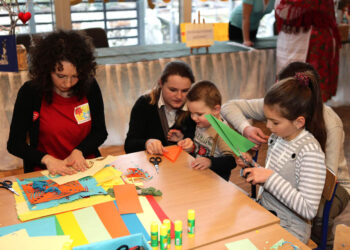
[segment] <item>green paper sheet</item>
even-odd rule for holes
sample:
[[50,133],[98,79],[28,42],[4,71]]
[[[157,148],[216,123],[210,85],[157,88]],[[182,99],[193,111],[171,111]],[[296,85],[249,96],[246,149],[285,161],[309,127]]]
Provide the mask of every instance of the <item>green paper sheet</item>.
[[240,240],[233,242],[225,244],[226,247],[230,250],[258,250],[258,248],[248,239],[242,239],[244,240]]
[[214,129],[216,130],[219,135],[227,144],[237,156],[240,156],[239,150],[242,152],[246,152],[250,149],[256,145],[243,136],[241,135],[224,123],[210,114],[207,115],[205,115],[205,116]]

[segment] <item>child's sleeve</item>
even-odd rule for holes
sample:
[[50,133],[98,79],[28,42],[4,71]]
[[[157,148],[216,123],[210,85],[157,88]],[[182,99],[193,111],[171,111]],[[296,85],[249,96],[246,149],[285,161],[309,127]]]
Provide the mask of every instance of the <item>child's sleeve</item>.
[[326,172],[325,159],[324,154],[316,143],[312,143],[304,146],[297,157],[296,162],[298,170],[298,164],[300,168],[299,175],[299,180],[297,188],[292,187],[291,183],[275,172],[269,178],[264,184],[264,188],[288,207],[304,218],[311,220],[316,216],[325,181]]

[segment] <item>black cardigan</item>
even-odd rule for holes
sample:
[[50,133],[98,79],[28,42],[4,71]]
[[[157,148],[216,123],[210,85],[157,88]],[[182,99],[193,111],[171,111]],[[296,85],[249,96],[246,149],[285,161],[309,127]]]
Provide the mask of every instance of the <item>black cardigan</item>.
[[[35,166],[41,165],[41,160],[47,153],[37,150],[39,135],[39,121],[40,117],[33,122],[33,112],[40,112],[42,96],[37,90],[33,82],[28,80],[19,90],[14,108],[12,120],[10,128],[9,138],[7,144],[7,148],[10,153],[23,159],[24,163],[24,172],[29,172],[33,171]],[[95,79],[94,80],[86,97],[89,104],[92,123],[90,132],[87,136],[76,148],[82,151],[82,152],[85,157],[89,155],[94,154],[96,157],[101,155],[98,148],[106,139],[108,134],[106,129],[104,113],[104,108],[102,96],[100,89]],[[29,144],[26,142],[28,132],[29,134]]]
[[[166,138],[165,138],[158,111],[158,107],[157,103],[153,105],[149,104],[150,100],[150,95],[142,95],[136,102],[132,109],[130,119],[129,126],[129,130],[125,142],[124,148],[126,153],[130,153],[145,150],[145,144],[148,139],[157,139],[161,141],[164,146],[170,145]],[[177,129],[181,130],[184,135],[184,138],[189,138],[193,139],[196,125],[189,115],[182,122],[181,126],[177,127],[175,124],[171,129]]]

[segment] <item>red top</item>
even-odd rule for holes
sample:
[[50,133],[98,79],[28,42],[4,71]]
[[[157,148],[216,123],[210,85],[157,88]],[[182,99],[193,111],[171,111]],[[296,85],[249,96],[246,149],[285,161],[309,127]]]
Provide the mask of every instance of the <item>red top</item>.
[[85,97],[79,101],[76,97],[65,98],[55,93],[54,92],[52,104],[49,105],[43,98],[39,118],[40,119],[38,149],[43,152],[45,152],[57,158],[62,160],[69,156],[73,149],[82,142],[90,132],[91,128],[91,120],[89,104]]

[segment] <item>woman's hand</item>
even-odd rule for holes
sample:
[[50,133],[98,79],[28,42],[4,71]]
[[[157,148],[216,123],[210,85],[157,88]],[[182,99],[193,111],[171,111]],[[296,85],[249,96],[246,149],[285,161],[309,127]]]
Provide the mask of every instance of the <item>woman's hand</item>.
[[255,44],[251,41],[249,40],[247,40],[243,42],[244,45],[250,47],[251,47]]
[[178,142],[183,139],[184,135],[183,134],[180,130],[174,129],[170,129],[167,136],[167,140],[173,142]]
[[257,167],[253,168],[245,168],[243,171],[243,175],[246,176],[246,181],[254,185],[259,184],[264,184],[269,177],[273,174],[273,170],[264,168],[262,167]]
[[269,136],[264,134],[264,133],[260,128],[252,126],[248,126],[244,128],[243,132],[243,136],[244,136],[249,140],[256,144],[253,148],[253,150],[259,150],[261,144],[267,143]]
[[46,165],[47,168],[50,174],[53,175],[59,174],[60,175],[68,175],[75,174],[76,172],[73,168],[69,167],[69,164],[67,164],[66,160],[60,160],[48,154],[44,156],[41,161],[42,164]]
[[166,151],[164,147],[163,146],[161,141],[157,139],[150,139],[146,141],[145,145],[146,151],[150,154],[156,154],[161,155]]
[[211,165],[211,160],[209,158],[203,157],[198,157],[200,158],[196,158],[191,164],[191,167],[194,169],[200,170],[204,170],[210,167]]
[[67,164],[77,171],[82,172],[88,169],[88,164],[85,159],[81,151],[77,149],[74,149],[71,153],[65,160]]
[[183,147],[181,148],[187,152],[187,153],[191,153],[193,150],[193,145],[194,147],[193,141],[189,138],[185,138],[185,139],[178,142],[177,145],[181,147]]

